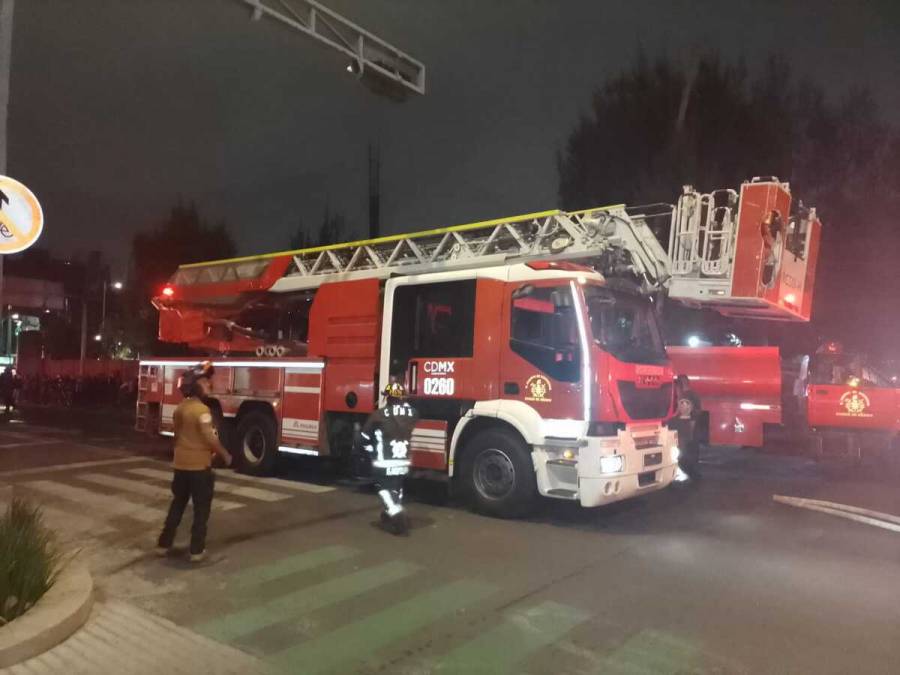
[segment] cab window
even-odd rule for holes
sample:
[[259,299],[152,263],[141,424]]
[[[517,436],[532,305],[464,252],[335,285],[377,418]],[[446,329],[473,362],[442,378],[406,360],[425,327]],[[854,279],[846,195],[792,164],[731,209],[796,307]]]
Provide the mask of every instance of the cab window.
[[458,281],[399,286],[394,292],[391,343],[391,375],[398,375],[404,372],[410,359],[420,357],[469,357],[473,356],[475,299],[475,279]]
[[568,286],[550,287],[537,287],[526,285],[516,290],[512,296],[510,339],[510,347],[517,354],[553,379],[565,382],[575,382],[579,380],[580,366],[580,354],[577,321],[571,292]]

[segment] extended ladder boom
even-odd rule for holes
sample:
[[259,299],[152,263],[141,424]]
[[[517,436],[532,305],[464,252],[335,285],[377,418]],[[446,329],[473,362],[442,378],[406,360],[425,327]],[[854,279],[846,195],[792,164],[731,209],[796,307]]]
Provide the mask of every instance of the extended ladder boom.
[[[760,318],[809,321],[820,228],[814,209],[800,209],[792,216],[790,186],[775,179],[756,179],[742,184],[740,192],[725,189],[703,195],[686,186],[676,206],[629,208],[619,205],[574,212],[548,211],[433,230],[250,257],[181,266],[171,281],[183,299],[211,303],[216,296],[234,298],[244,292],[267,291],[282,293],[316,288],[324,283],[477,268],[541,260],[547,261],[580,260],[608,277],[626,277],[638,283],[645,292],[667,290],[670,296],[691,304],[714,306],[722,314]],[[647,221],[660,215],[669,219],[669,251],[662,246]]]
[[176,285],[187,286],[202,283],[218,283],[256,277],[274,256],[291,256],[291,261],[285,274],[270,287],[272,292],[285,292],[317,287],[325,282],[365,278],[385,278],[398,274],[413,274],[492,266],[532,260],[582,260],[609,274],[633,276],[649,291],[667,283],[669,275],[668,256],[642,217],[629,215],[621,205],[571,213],[551,211],[370,240],[318,247],[262,257],[182,266],[173,280]]

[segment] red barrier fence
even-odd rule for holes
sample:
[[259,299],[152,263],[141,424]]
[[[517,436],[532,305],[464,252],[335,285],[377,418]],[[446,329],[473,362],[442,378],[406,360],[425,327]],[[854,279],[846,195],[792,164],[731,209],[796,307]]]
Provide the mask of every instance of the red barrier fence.
[[[58,360],[33,357],[20,357],[17,364],[17,372],[22,377],[36,376],[51,377],[67,377],[78,378],[80,373],[80,361],[76,359],[66,359]],[[84,377],[119,376],[124,382],[138,377],[139,364],[138,360],[122,360],[105,359],[101,360],[84,360]]]

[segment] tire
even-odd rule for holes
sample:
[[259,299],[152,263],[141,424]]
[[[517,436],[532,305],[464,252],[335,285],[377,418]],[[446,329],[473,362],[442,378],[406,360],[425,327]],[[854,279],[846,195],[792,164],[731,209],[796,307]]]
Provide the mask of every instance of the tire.
[[251,411],[241,417],[238,422],[233,438],[235,460],[240,471],[249,475],[264,476],[274,475],[278,456],[276,423],[272,415],[261,411]]
[[538,493],[535,471],[530,451],[518,435],[505,430],[495,429],[480,432],[465,446],[460,468],[461,488],[473,509],[486,515],[504,518],[523,517],[533,510]]

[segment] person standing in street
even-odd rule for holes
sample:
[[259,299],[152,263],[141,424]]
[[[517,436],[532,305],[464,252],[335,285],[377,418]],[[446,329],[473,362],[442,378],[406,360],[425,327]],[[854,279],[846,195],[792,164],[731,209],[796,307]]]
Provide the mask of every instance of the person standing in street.
[[668,426],[678,431],[679,449],[679,468],[683,475],[692,478],[699,478],[700,444],[703,439],[702,418],[703,414],[700,398],[690,386],[688,378],[684,375],[678,375],[675,382],[676,400],[676,407],[675,416],[669,421]]
[[402,384],[391,381],[382,392],[386,399],[386,404],[371,414],[360,433],[363,448],[371,457],[372,476],[375,480],[377,492],[382,503],[381,523],[386,530],[394,534],[406,534],[409,524],[403,506],[403,483],[411,464],[409,453],[410,440],[418,417],[417,411],[405,400],[406,392]]
[[11,367],[8,365],[0,376],[0,398],[5,406],[5,411],[8,415],[15,406],[15,399],[16,379]]
[[231,463],[231,455],[222,445],[218,438],[211,411],[204,401],[209,396],[213,367],[208,361],[193,367],[184,373],[179,386],[184,399],[177,407],[173,416],[175,440],[173,468],[174,472],[171,489],[173,497],[164,526],[157,543],[157,552],[161,555],[166,555],[173,545],[177,530],[189,499],[193,504],[194,513],[191,533],[190,562],[202,562],[206,556],[206,536],[214,490],[214,474],[212,468],[212,458],[218,454],[228,467]]

